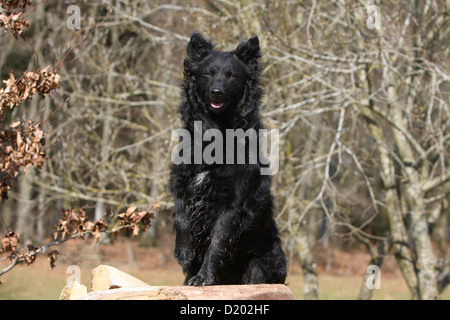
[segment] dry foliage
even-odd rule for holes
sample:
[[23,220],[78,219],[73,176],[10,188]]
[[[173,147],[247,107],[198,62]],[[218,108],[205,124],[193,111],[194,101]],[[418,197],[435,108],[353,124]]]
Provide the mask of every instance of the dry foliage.
[[59,87],[59,82],[61,78],[57,73],[50,71],[50,65],[42,69],[39,69],[33,72],[25,72],[23,76],[16,80],[13,72],[10,72],[10,76],[8,80],[2,81],[6,84],[6,88],[0,88],[0,112],[3,113],[5,108],[12,108],[27,100],[31,100],[33,96],[37,93],[44,97],[50,94],[50,91]]
[[8,231],[4,238],[1,241],[1,243],[0,254],[6,252],[15,252],[19,243],[19,235],[15,233],[12,229],[8,229]]
[[159,207],[155,205],[152,212],[149,210],[139,211],[137,207],[132,207],[127,209],[127,211],[118,215],[118,218],[121,220],[118,229],[125,227],[129,225],[133,232],[133,236],[138,235],[139,231],[139,224],[142,228],[142,232],[148,230],[151,226],[151,221],[154,217],[154,214]]
[[40,124],[34,124],[30,119],[27,126],[23,126],[21,122],[12,123],[9,129],[0,132],[0,189],[2,201],[8,198],[8,192],[12,185],[13,180],[19,175],[20,169],[22,166],[26,172],[31,165],[41,169],[47,156],[44,150],[45,142],[45,134],[40,128]]
[[[7,130],[3,130],[0,122],[0,190],[2,201],[6,200],[13,181],[19,174],[21,166],[26,172],[31,165],[42,169],[46,155],[44,150],[45,142],[45,133],[41,128],[41,124],[34,124],[31,120],[25,125],[21,122],[12,122]],[[60,79],[59,75],[51,71],[49,65],[48,67],[32,72],[25,72],[21,78],[16,80],[14,75],[11,71],[10,76],[8,80],[4,80],[6,88],[0,88],[0,121],[3,121],[7,109],[11,109],[26,100],[31,100],[34,95],[38,93],[42,97],[49,95],[51,90],[58,88]]]
[[0,27],[4,27],[6,33],[9,28],[16,39],[20,36],[25,39],[24,29],[29,27],[29,23],[27,19],[23,17],[27,5],[31,5],[32,0],[2,0],[0,3],[1,8],[0,15]]
[[60,234],[62,239],[66,238],[67,235],[77,235],[83,239],[86,234],[90,233],[94,234],[96,242],[98,240],[100,232],[108,226],[103,219],[93,222],[87,221],[88,218],[85,211],[82,209],[69,209],[67,210],[63,210],[61,219],[59,221],[56,227],[56,232]]
[[9,253],[7,258],[12,261],[10,266],[0,271],[0,275],[6,273],[19,263],[32,264],[35,260],[37,255],[46,253],[50,264],[50,268],[53,269],[59,253],[57,250],[47,251],[52,246],[57,245],[75,238],[85,239],[86,236],[93,236],[97,243],[102,233],[117,235],[120,231],[127,230],[132,231],[133,236],[138,235],[140,230],[144,231],[151,227],[151,221],[159,209],[159,204],[157,202],[147,210],[140,210],[136,207],[128,208],[125,212],[112,216],[111,219],[118,218],[117,226],[108,230],[109,225],[104,217],[98,220],[93,221],[89,221],[87,214],[82,208],[76,209],[66,209],[62,211],[61,217],[55,227],[53,239],[49,244],[37,247],[30,243],[19,250],[19,234],[15,233],[12,229],[8,229],[7,233],[3,239],[1,239],[0,256],[4,253]]

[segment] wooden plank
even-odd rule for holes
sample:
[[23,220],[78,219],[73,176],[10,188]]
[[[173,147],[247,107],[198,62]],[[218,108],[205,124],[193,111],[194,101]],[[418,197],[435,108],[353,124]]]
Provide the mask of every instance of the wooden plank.
[[81,298],[84,300],[293,300],[294,297],[291,291],[287,286],[280,284],[259,284],[255,285],[238,285],[216,286],[193,287],[189,286],[146,286],[121,288],[103,291],[94,291]]

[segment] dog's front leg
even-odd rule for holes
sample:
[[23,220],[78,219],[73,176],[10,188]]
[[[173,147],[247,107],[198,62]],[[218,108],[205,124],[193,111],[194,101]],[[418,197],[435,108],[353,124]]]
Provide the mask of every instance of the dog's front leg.
[[175,248],[174,253],[175,253],[175,257],[181,266],[186,276],[185,285],[189,279],[194,275],[198,273],[199,267],[194,264],[193,262],[195,255],[194,246],[190,229],[189,219],[186,215],[185,210],[183,206],[183,202],[179,198],[175,199],[174,224],[173,229],[176,234]]
[[217,220],[211,235],[211,241],[208,249],[206,253],[201,267],[198,273],[190,279],[188,280],[187,285],[200,286],[213,285],[219,283],[220,279],[220,275],[223,269],[233,256],[236,249],[236,245],[240,235],[243,222],[243,218],[240,211],[231,210],[222,214]]

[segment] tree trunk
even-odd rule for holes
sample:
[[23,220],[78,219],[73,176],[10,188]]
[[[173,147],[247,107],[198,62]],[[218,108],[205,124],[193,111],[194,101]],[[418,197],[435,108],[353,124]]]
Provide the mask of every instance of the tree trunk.
[[[385,77],[387,85],[388,101],[390,105],[391,117],[396,125],[393,131],[397,147],[404,167],[403,172],[407,181],[404,187],[406,199],[408,204],[411,218],[411,236],[414,244],[416,255],[416,265],[419,289],[419,297],[426,300],[433,299],[437,299],[438,295],[436,272],[437,260],[432,245],[428,228],[425,201],[425,195],[421,188],[421,175],[416,168],[407,164],[414,164],[416,161],[411,145],[405,134],[408,127],[408,120],[405,116],[405,110],[401,110],[397,105],[398,98],[393,83],[393,78],[392,71],[386,67]],[[420,147],[416,147],[416,152],[420,152]],[[429,176],[429,173],[424,176]]]
[[[361,111],[366,121],[370,131],[377,144],[380,162],[380,175],[383,182],[383,186],[385,194],[385,199],[386,211],[388,215],[390,231],[392,239],[394,255],[411,293],[412,300],[419,299],[417,280],[415,269],[410,249],[408,235],[403,221],[399,195],[396,190],[396,176],[394,162],[386,142],[388,138],[384,135],[382,127],[377,122],[372,110],[373,106],[373,102],[367,99],[362,101],[362,106]],[[365,70],[360,72],[361,80],[364,80],[366,93],[370,96],[372,91],[370,81]]]
[[421,299],[425,300],[438,299],[437,267],[437,259],[434,253],[429,233],[425,210],[424,206],[420,206],[420,201],[424,198],[419,196],[419,197],[415,199],[415,206],[411,211],[411,222],[412,226],[411,235],[414,243],[416,255],[416,265],[418,277],[419,289],[419,294]]
[[28,173],[23,174],[20,179],[20,189],[19,194],[16,226],[15,230],[20,236],[22,244],[25,243],[29,240],[31,240],[32,234],[33,219],[32,218],[32,197],[32,181],[33,169],[30,169]]
[[297,244],[298,253],[302,268],[304,279],[304,300],[318,300],[318,281],[317,274],[315,268],[316,266],[313,259],[307,234],[305,232],[304,228],[299,228],[298,234],[296,238]]

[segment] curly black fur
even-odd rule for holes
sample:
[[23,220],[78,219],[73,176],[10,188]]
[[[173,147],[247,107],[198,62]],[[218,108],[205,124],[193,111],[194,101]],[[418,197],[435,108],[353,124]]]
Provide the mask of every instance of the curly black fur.
[[[261,174],[261,163],[251,164],[229,164],[223,163],[180,164],[171,166],[171,188],[175,197],[174,228],[176,235],[175,257],[182,267],[186,276],[185,285],[247,284],[252,283],[284,283],[286,275],[286,262],[273,216],[273,198],[270,191],[272,177]],[[213,45],[194,32],[187,48],[187,57],[184,62],[184,82],[182,88],[182,103],[180,112],[186,128],[194,137],[194,121],[201,121],[203,132],[212,128],[220,130],[225,135],[226,129],[255,129],[257,133],[262,128],[258,108],[262,92],[259,83],[259,42],[256,36],[238,46],[234,51],[224,52],[213,50]],[[224,147],[223,156],[224,160],[228,150]],[[209,144],[203,142],[202,151]]]

